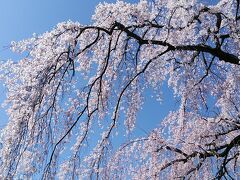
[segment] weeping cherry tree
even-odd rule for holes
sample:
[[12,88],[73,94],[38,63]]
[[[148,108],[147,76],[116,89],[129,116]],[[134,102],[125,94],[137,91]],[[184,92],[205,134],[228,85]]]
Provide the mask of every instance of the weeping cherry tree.
[[[1,77],[7,89],[7,98],[5,102],[10,122],[1,130],[0,139],[1,143],[0,156],[1,160],[0,179],[56,179],[173,179],[177,178],[184,179],[235,179],[240,176],[240,33],[239,0],[220,0],[216,5],[208,5],[195,0],[142,0],[134,4],[118,0],[115,4],[103,3],[98,5],[92,18],[93,22],[90,26],[70,21],[60,23],[50,31],[19,42],[13,42],[11,46],[13,51],[26,54],[25,58],[18,61],[9,61],[1,63]],[[171,91],[178,105],[147,135],[139,137],[131,136],[135,132],[138,113],[143,108],[147,89],[151,88],[155,99],[161,99],[165,83]],[[128,138],[122,143],[117,143],[118,139],[127,136],[135,138]]]

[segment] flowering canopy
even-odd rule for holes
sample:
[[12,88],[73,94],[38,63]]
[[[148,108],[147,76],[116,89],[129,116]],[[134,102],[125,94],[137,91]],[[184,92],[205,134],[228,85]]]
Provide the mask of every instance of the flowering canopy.
[[[195,179],[228,178],[234,179],[239,175],[240,116],[240,29],[239,2],[234,0],[221,0],[217,5],[209,6],[199,3],[194,0],[157,0],[153,1],[141,0],[134,5],[120,0],[113,4],[104,3],[97,5],[92,25],[82,25],[77,22],[64,22],[57,25],[53,30],[20,42],[12,42],[13,51],[28,53],[27,57],[17,62],[9,61],[1,64],[1,72],[8,91],[6,103],[8,107],[9,123],[1,132],[1,139],[2,147],[0,153],[2,163],[0,167],[1,179],[40,177],[44,179],[49,179],[57,177],[61,179],[88,178],[113,179],[158,179],[191,178]],[[168,87],[173,89],[175,98],[180,100],[178,109],[170,112],[168,116],[162,121],[160,126],[145,137],[130,140],[116,148],[111,148],[111,142],[117,139],[116,132],[127,134],[134,131],[137,114],[144,103],[144,93],[146,88],[152,87],[157,96],[161,96],[163,82],[168,82]],[[88,146],[88,140],[93,139],[97,142],[93,145]],[[90,147],[90,153],[86,151]]]

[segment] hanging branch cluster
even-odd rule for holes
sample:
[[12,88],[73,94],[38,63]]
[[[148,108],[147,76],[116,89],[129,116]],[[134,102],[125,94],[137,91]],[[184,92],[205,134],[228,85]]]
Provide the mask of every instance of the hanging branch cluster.
[[[1,138],[2,148],[0,152],[1,162],[0,170],[2,179],[41,177],[45,179],[58,177],[64,179],[82,178],[87,177],[104,179],[135,178],[139,179],[178,178],[197,178],[201,179],[218,178],[234,179],[239,175],[240,115],[240,71],[239,2],[222,0],[216,6],[207,6],[194,1],[157,0],[153,1],[141,0],[137,5],[119,1],[114,4],[99,4],[93,17],[94,24],[83,26],[76,22],[64,22],[59,24],[51,31],[20,42],[12,42],[12,50],[19,52],[27,52],[28,56],[17,63],[10,61],[1,64],[2,77],[5,81],[8,91],[6,103],[8,107],[9,122],[1,132]],[[121,136],[134,132],[138,112],[142,107],[145,99],[144,94],[146,88],[153,87],[156,96],[161,96],[162,82],[168,82],[168,86],[173,89],[175,98],[180,100],[178,109],[170,113],[161,123],[160,127],[155,129],[145,137],[129,140],[119,146],[112,148],[111,143],[117,140]]]

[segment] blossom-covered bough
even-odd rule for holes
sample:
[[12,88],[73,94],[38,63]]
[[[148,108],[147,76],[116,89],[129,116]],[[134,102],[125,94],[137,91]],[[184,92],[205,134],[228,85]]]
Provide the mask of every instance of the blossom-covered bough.
[[[200,179],[236,179],[240,174],[240,159],[239,155],[240,135],[240,30],[239,2],[235,0],[222,0],[216,5],[205,5],[193,0],[157,0],[153,1],[142,0],[135,4],[119,1],[114,4],[99,4],[93,17],[94,24],[84,26],[74,22],[60,23],[51,31],[17,43],[11,43],[14,51],[27,53],[27,57],[17,62],[10,61],[1,64],[1,72],[8,91],[6,103],[8,108],[9,122],[1,132],[2,147],[0,152],[1,162],[0,170],[2,179],[34,178],[51,179],[58,177],[62,179],[79,179],[83,178],[102,179]],[[143,106],[145,89],[151,87],[154,91],[156,97],[160,97],[164,81],[173,89],[175,98],[180,101],[178,109],[171,111],[167,117],[161,121],[161,125],[146,136],[125,141],[122,145],[112,143],[122,136],[134,133],[137,113]]]

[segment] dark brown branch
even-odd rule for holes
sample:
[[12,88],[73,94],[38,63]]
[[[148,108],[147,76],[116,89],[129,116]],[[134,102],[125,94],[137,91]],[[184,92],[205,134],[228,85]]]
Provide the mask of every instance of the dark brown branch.
[[178,50],[197,51],[204,52],[212,54],[214,56],[218,57],[219,59],[230,63],[239,65],[240,61],[238,57],[234,55],[227,52],[224,52],[222,49],[218,48],[213,48],[209,46],[205,45],[182,45],[174,46],[164,41],[153,40],[149,40],[141,38],[140,36],[132,32],[122,24],[117,22],[115,22],[116,26],[121,30],[123,31],[129,36],[135,39],[139,42],[140,45],[147,44],[152,44],[157,45],[166,46],[171,50]]

